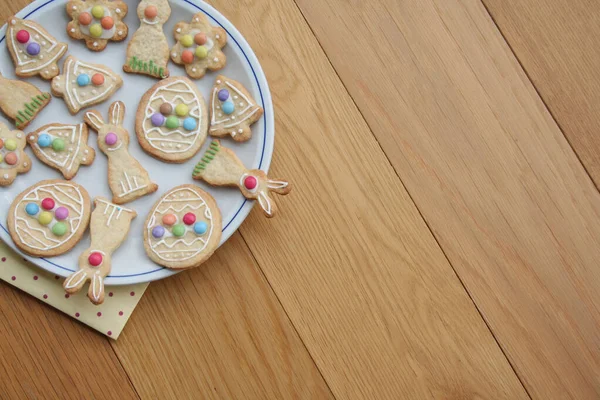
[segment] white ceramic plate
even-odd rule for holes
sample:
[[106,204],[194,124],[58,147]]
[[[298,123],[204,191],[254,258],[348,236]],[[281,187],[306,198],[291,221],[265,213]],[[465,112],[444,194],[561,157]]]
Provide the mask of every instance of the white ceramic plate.
[[[114,254],[112,271],[105,281],[106,285],[124,285],[161,279],[176,273],[157,265],[148,259],[143,248],[143,223],[153,204],[171,188],[186,183],[197,183],[215,197],[223,216],[223,232],[221,244],[235,232],[251,210],[254,202],[245,199],[236,188],[215,188],[191,179],[194,166],[210,142],[209,136],[198,155],[186,163],[176,165],[160,162],[145,153],[137,142],[134,127],[134,118],[140,98],[157,80],[146,76],[127,74],[122,71],[128,40],[121,43],[110,42],[104,52],[94,53],[86,48],[83,41],[73,41],[66,33],[67,18],[64,0],[36,0],[16,15],[21,18],[33,20],[41,24],[60,41],[69,43],[68,53],[85,61],[104,64],[124,77],[124,85],[109,101],[94,107],[106,116],[109,103],[120,99],[128,106],[124,126],[129,129],[131,141],[130,151],[148,171],[152,180],[159,185],[159,191],[125,205],[138,211],[138,216],[133,222],[128,238]],[[222,26],[228,32],[228,43],[224,50],[228,60],[226,68],[219,72],[244,84],[265,111],[264,117],[253,126],[253,138],[242,145],[224,138],[225,144],[234,150],[248,168],[257,168],[268,171],[274,144],[274,117],[271,97],[264,73],[253,51],[240,33],[224,16],[201,0],[171,0],[172,14],[164,29],[170,45],[174,44],[172,33],[174,25],[180,21],[189,21],[194,13],[204,12],[212,24]],[[63,178],[60,172],[43,165],[28,148],[34,166],[29,173],[18,176],[11,186],[0,189],[0,238],[17,251],[6,228],[7,212],[14,197],[28,187],[42,180]],[[107,159],[98,149],[96,159],[90,167],[82,166],[74,180],[85,187],[92,198],[100,195],[112,198],[107,182]],[[68,254],[48,259],[24,257],[40,267],[57,275],[66,276],[77,269],[78,255],[89,246],[89,232]],[[54,97],[50,103],[24,131],[29,132],[49,123],[82,123],[83,110],[76,116],[71,115],[62,99]],[[15,79],[14,66],[5,44],[6,25],[0,31],[0,70],[4,76]],[[129,11],[125,20],[130,30],[129,39],[140,25],[135,11],[139,2],[127,0]],[[196,83],[207,102],[216,73],[209,73]],[[36,78],[27,79],[44,91],[50,92],[49,82]],[[186,75],[182,67],[169,63],[171,75]],[[95,133],[90,130],[89,145],[97,149]],[[0,119],[14,129],[13,123],[0,114]],[[66,56],[59,62],[61,67]]]

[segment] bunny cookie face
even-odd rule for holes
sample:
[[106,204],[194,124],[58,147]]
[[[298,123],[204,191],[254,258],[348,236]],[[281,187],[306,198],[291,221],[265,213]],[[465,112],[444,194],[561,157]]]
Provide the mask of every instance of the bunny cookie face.
[[142,25],[160,25],[162,27],[168,20],[171,14],[171,9],[168,0],[142,0],[138,6],[137,11],[138,18],[140,19]]

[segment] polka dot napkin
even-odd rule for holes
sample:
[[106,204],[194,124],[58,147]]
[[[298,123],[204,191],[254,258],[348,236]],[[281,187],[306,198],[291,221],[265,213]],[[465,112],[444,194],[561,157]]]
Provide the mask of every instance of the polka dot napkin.
[[107,336],[117,339],[148,285],[147,283],[124,286],[107,286],[104,304],[97,306],[93,305],[86,296],[87,288],[74,295],[65,294],[62,284],[63,278],[49,273],[26,261],[0,240],[0,279],[28,293],[42,301],[89,326]]

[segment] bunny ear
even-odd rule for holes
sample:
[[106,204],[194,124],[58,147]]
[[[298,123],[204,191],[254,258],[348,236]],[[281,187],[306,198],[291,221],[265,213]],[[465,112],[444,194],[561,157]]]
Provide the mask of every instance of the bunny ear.
[[125,111],[125,106],[123,102],[119,101],[112,103],[109,109],[109,120],[111,124],[116,125],[122,125],[124,119]]
[[267,186],[270,190],[275,192],[281,195],[285,195],[289,193],[291,190],[291,186],[288,182],[280,180],[273,180],[269,179],[267,182]]
[[93,277],[90,286],[88,290],[88,296],[92,303],[97,305],[103,303],[104,299],[104,286],[103,279],[97,272]]
[[87,273],[83,270],[79,270],[72,274],[67,278],[63,284],[64,289],[69,293],[75,293],[79,291],[83,286],[87,280]]
[[86,112],[85,112],[84,116],[84,120],[87,125],[88,125],[94,130],[98,132],[100,131],[101,127],[105,124],[101,115],[98,111],[94,110]]
[[268,195],[266,191],[261,191],[258,196],[258,201],[262,208],[264,213],[268,218],[272,218],[275,214],[276,210],[276,207]]

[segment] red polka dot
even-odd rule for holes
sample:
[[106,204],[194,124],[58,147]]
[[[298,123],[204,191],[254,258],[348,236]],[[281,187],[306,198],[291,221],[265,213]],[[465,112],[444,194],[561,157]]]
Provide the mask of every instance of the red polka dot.
[[67,294],[64,295],[66,296],[63,296],[67,299],[71,297],[70,296],[67,292]]
[[119,316],[123,316],[124,312],[123,314],[123,311],[119,311]]
[[131,293],[130,291],[130,296],[135,296],[135,292],[133,290]]
[[11,280],[15,281],[17,279],[15,278],[17,277],[13,276],[12,275]]
[[47,293],[46,295],[45,293],[43,296],[44,299],[47,299],[48,297]]
[[75,315],[78,319],[80,315],[81,314],[77,312],[76,314],[75,312]]
[[109,292],[108,296],[109,294],[109,297],[113,297],[113,292]]
[[2,259],[2,262],[5,262],[6,261],[6,257],[2,257],[1,261]]
[[57,275],[55,275],[54,279],[55,278],[57,281],[60,277]]
[[33,278],[34,280],[38,280],[38,276],[36,274]]
[[109,336],[113,335],[112,334],[112,331],[108,331],[107,334]]
[[99,311],[97,314],[98,317],[101,317],[102,315],[101,311],[100,313]]

